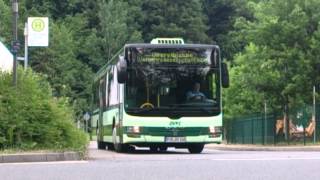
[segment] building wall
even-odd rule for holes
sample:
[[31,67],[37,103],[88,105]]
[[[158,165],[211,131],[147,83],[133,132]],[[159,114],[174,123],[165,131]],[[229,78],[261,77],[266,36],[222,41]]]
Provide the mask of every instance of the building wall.
[[13,56],[9,50],[7,48],[1,41],[0,43],[0,71],[12,71],[13,65]]

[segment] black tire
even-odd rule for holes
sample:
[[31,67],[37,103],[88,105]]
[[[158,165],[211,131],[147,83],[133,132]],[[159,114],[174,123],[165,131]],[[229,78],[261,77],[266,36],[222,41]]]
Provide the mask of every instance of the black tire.
[[135,151],[135,147],[134,146],[130,146],[129,144],[128,148],[128,152],[134,152]]
[[163,146],[159,146],[161,147],[159,148],[161,152],[166,152],[168,148],[168,147]]
[[99,141],[97,141],[97,143],[98,149],[105,150],[106,150],[106,146],[107,146],[105,142]]
[[113,146],[115,151],[118,152],[127,152],[128,150],[128,145],[124,144],[123,145],[120,141],[119,143],[116,137],[117,131],[115,126],[113,129],[112,137],[113,135],[112,140],[113,138]]
[[204,148],[204,144],[193,144],[188,146],[188,151],[193,154],[198,154],[202,152]]
[[108,143],[107,146],[108,150],[114,150],[114,145],[112,143]]
[[150,146],[150,151],[154,153],[158,152],[158,147],[156,146]]

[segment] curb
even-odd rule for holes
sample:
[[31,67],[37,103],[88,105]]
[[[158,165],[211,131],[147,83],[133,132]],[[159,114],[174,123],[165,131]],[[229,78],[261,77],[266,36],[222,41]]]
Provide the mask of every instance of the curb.
[[304,151],[313,152],[317,151],[320,152],[320,146],[314,146],[296,147],[286,147],[282,146],[278,147],[273,147],[267,146],[269,147],[255,146],[246,146],[228,145],[207,145],[206,148],[218,150],[231,151]]
[[65,152],[63,153],[40,153],[20,154],[0,154],[0,163],[9,163],[28,162],[41,162],[60,161],[77,161],[82,159],[80,153],[78,152]]

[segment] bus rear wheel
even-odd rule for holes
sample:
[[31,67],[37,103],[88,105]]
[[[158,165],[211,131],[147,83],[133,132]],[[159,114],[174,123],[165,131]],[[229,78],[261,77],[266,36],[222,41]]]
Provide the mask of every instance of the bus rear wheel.
[[202,152],[204,148],[204,144],[193,144],[188,146],[188,151],[193,154],[198,154]]
[[98,149],[105,150],[106,150],[106,146],[107,146],[105,142],[101,141],[97,141],[97,143]]
[[107,146],[108,150],[114,150],[114,145],[112,143],[108,143]]

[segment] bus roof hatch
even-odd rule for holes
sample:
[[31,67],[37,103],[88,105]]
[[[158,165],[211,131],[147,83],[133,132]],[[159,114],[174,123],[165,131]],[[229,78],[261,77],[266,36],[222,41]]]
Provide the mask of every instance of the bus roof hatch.
[[184,44],[184,40],[181,38],[156,38],[152,40],[151,43],[152,44]]

